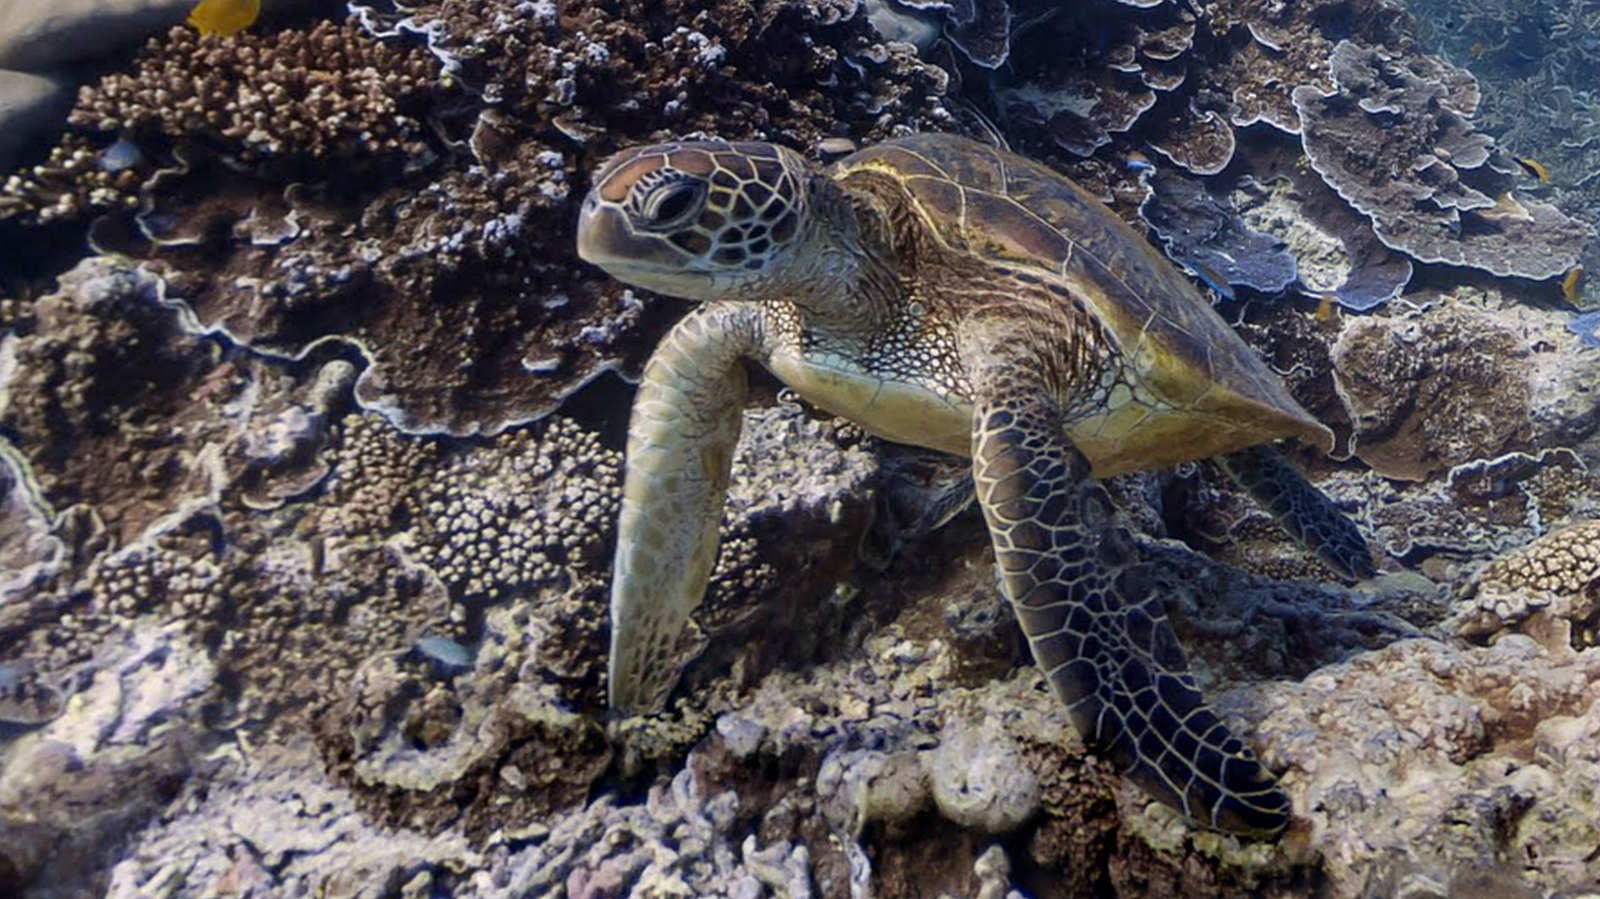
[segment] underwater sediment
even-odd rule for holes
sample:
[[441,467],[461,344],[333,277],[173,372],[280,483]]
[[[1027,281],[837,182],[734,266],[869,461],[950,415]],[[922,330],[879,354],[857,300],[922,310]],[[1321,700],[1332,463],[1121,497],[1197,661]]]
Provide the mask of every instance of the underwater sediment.
[[[181,24],[192,4],[150,4],[111,23],[62,3],[0,43],[0,81],[39,99],[0,108],[17,135],[0,196],[0,789],[0,895],[438,897],[1580,896],[1600,884],[1600,604],[1600,350],[1588,304],[1600,181],[1593,177],[1592,52],[1566,7],[1478,3],[1450,30],[1434,4],[1378,2],[903,0],[443,0],[423,3],[267,4],[262,19],[227,35]],[[629,403],[644,359],[689,305],[626,288],[576,257],[576,216],[595,168],[625,146],[689,135],[772,141],[819,160],[923,130],[1001,141],[1086,186],[1216,296],[1225,317],[1339,440],[1336,454],[1292,453],[1377,549],[1380,576],[1353,585],[1290,540],[1211,464],[1111,480],[1206,694],[1291,794],[1297,823],[1278,841],[1250,841],[1203,830],[1140,792],[1082,742],[1036,668],[999,591],[981,515],[970,509],[932,528],[951,461],[874,438],[754,376],[711,588],[683,648],[685,672],[666,712],[617,722],[606,710],[607,603]],[[1547,17],[1536,46],[1517,22]]]

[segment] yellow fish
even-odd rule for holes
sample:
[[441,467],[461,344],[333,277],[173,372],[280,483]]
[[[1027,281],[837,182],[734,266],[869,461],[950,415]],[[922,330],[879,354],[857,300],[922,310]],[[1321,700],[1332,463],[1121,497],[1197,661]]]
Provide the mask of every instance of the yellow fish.
[[1584,266],[1578,265],[1567,273],[1562,282],[1563,295],[1569,304],[1576,304],[1580,294],[1580,290],[1585,274]]
[[1529,157],[1516,156],[1512,158],[1526,171],[1542,183],[1549,183],[1551,179],[1548,169],[1538,161]]
[[203,35],[233,35],[251,26],[257,19],[260,13],[260,0],[201,0],[190,12],[186,23],[198,30]]
[[1325,293],[1320,295],[1318,305],[1313,315],[1315,320],[1319,322],[1324,322],[1330,319],[1333,313],[1335,297],[1333,293]]

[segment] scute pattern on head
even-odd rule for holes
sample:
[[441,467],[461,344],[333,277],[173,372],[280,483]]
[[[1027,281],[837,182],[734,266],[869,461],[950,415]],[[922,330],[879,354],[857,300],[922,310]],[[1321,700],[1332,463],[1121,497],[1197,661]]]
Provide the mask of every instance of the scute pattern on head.
[[[605,163],[595,177],[596,186],[584,208],[580,250],[591,262],[614,258],[644,261],[658,271],[680,268],[688,278],[752,281],[769,268],[800,232],[806,208],[807,162],[793,152],[773,145],[746,142],[696,141],[653,145],[622,152]],[[673,284],[639,281],[640,285],[671,293]]]

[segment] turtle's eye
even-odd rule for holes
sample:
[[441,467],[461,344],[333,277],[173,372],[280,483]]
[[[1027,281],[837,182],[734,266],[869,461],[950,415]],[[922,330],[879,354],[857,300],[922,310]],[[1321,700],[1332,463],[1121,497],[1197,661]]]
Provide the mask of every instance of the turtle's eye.
[[703,188],[697,182],[677,181],[659,186],[646,197],[642,211],[643,224],[653,230],[669,230],[684,224],[699,211],[704,194]]

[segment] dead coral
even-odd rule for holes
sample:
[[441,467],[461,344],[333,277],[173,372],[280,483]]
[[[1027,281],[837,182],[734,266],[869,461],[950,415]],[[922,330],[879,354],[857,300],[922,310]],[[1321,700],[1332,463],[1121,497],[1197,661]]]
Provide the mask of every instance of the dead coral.
[[[337,772],[347,772],[364,806],[381,819],[433,832],[453,823],[478,836],[499,827],[522,827],[580,803],[610,762],[611,751],[592,712],[600,702],[598,669],[603,667],[604,648],[597,623],[604,618],[604,592],[591,580],[573,588],[538,590],[488,611],[482,635],[452,670],[418,649],[380,654],[366,661],[344,689],[337,713],[320,724],[321,739]],[[597,622],[582,635],[573,632],[574,623]]]
[[1600,779],[1591,738],[1596,724],[1595,676],[1600,672],[1600,651],[1541,645],[1524,635],[1505,634],[1491,646],[1464,648],[1434,640],[1408,640],[1324,670],[1300,683],[1265,686],[1264,762],[1290,766],[1285,780],[1312,824],[1313,843],[1329,859],[1363,860],[1324,868],[1329,896],[1369,896],[1394,865],[1414,866],[1447,884],[1512,859],[1517,881],[1549,890],[1575,889],[1595,878],[1593,787]]
[[1343,40],[1335,49],[1328,64],[1337,89],[1330,93],[1311,86],[1298,87],[1293,96],[1302,121],[1302,142],[1313,165],[1340,195],[1373,221],[1375,232],[1387,244],[1425,262],[1442,262],[1487,270],[1497,275],[1543,279],[1563,274],[1574,266],[1593,229],[1544,203],[1517,198],[1512,192],[1514,164],[1495,156],[1490,138],[1474,131],[1470,119],[1480,98],[1475,82],[1464,71],[1428,57],[1403,57]]
[[210,407],[226,401],[234,385],[219,375],[220,348],[182,332],[172,311],[161,307],[162,287],[158,279],[111,260],[91,258],[61,277],[57,292],[35,302],[33,333],[16,339],[9,347],[10,364],[0,366],[0,419],[39,485],[41,496],[57,510],[80,504],[93,505],[124,541],[130,541],[155,519],[219,488],[220,458],[200,451],[203,443],[186,439],[180,421],[213,431],[224,419],[212,417]]
[[35,734],[8,746],[0,758],[0,866],[0,886],[10,895],[24,895],[27,887],[55,887],[60,895],[92,893],[127,837],[158,816],[196,766],[204,738],[203,709],[217,694],[216,672],[202,649],[180,634],[147,623],[120,633],[97,647],[97,659],[79,672],[81,685],[62,714]]
[[460,835],[429,838],[401,829],[380,828],[360,813],[348,793],[319,770],[314,755],[301,742],[285,747],[267,742],[244,755],[236,751],[212,760],[215,769],[203,783],[187,783],[170,810],[150,827],[131,835],[101,894],[118,899],[132,899],[147,894],[149,883],[164,883],[173,898],[242,892],[266,895],[379,895],[396,890],[407,896],[426,895],[430,885],[452,882],[452,872],[476,856]]

